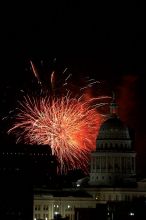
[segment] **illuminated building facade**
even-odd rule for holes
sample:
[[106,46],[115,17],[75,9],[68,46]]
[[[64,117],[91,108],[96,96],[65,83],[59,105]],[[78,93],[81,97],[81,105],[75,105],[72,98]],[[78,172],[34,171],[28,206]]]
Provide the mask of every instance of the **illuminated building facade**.
[[57,218],[57,216],[61,215],[62,217],[67,219],[74,220],[75,218],[75,208],[96,208],[96,203],[93,199],[91,195],[84,191],[78,191],[70,189],[65,189],[60,191],[58,190],[54,191],[44,190],[38,190],[35,192],[34,199],[34,205],[33,210],[34,216],[33,214],[34,220],[42,219],[45,220],[49,220]]
[[97,138],[96,145],[96,151],[91,154],[91,158],[90,181],[90,185],[101,186],[120,186],[132,184],[136,183],[136,173],[135,160],[136,154],[133,148],[133,141],[130,135],[128,127],[124,125],[117,115],[115,108],[117,107],[115,101],[114,103],[114,99],[110,105],[111,113],[109,118],[102,124]]
[[[114,214],[113,210],[118,208],[117,204],[121,204],[125,211],[121,211],[125,215],[121,218],[127,219],[132,216],[140,216],[136,208],[132,211],[130,210],[130,205],[128,206],[125,204],[131,204],[135,199],[146,198],[146,180],[143,180],[136,182],[136,168],[135,161],[136,153],[133,147],[133,142],[130,131],[127,126],[125,126],[119,118],[116,111],[117,106],[114,99],[110,105],[110,116],[101,126],[96,144],[96,151],[91,153],[90,173],[89,178],[85,178],[78,181],[77,180],[76,187],[69,189],[62,189],[62,194],[59,194],[58,191],[45,190],[40,191],[36,190],[34,197],[33,219],[37,220],[41,219],[46,220],[56,219],[59,215],[66,219],[75,220],[79,220],[84,216],[84,220],[88,220],[92,218],[90,212],[92,209],[97,210],[98,205],[102,205],[106,208],[103,214],[104,214],[101,219],[105,219],[112,220]],[[89,215],[82,215],[87,211]],[[121,219],[118,216],[116,220]],[[84,195],[80,193],[84,191]],[[129,207],[126,211],[125,207]],[[109,204],[113,204],[110,207]],[[146,206],[143,210],[145,211]],[[66,192],[70,192],[70,194]]]
[[[108,216],[109,211],[108,210],[108,204],[124,202],[127,203],[132,203],[133,200],[142,198],[146,197],[146,179],[137,183],[137,187],[122,188],[102,187],[88,188],[68,189],[62,189],[61,192],[57,191],[45,190],[36,190],[34,195],[33,216],[33,220],[37,220],[41,219],[46,220],[50,220],[55,219],[55,216],[60,215],[64,218],[72,220],[78,220],[80,215],[80,211],[84,210],[86,211],[91,209],[95,210],[98,206],[98,205],[102,205],[101,208],[106,206],[106,213],[102,213],[104,217],[104,215]],[[92,218],[83,218],[88,220]],[[78,215],[76,214],[78,210]]]

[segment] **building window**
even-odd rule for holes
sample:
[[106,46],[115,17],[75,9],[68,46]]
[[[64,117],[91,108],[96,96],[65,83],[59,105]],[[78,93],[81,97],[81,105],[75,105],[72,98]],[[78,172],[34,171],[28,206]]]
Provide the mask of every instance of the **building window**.
[[129,195],[125,195],[125,201],[130,201],[130,196]]
[[96,160],[96,170],[99,170],[100,168],[100,157],[97,157]]
[[95,158],[93,158],[92,162],[93,160],[93,171],[95,168]]
[[125,158],[123,156],[121,159],[122,169],[122,171],[125,171],[126,169],[125,162]]
[[41,208],[40,205],[36,205],[35,207],[35,211],[40,211]]
[[45,211],[46,210],[47,212],[48,208],[48,205],[44,205],[43,210]]
[[35,214],[35,219],[37,219],[35,220],[40,219],[40,214]]
[[114,167],[116,172],[119,172],[120,169],[119,164],[120,158],[116,157],[115,156],[114,163]]
[[101,195],[102,194],[98,193],[95,198],[96,200],[100,200],[101,199]]
[[107,164],[109,172],[110,171],[113,169],[112,162],[112,158],[110,157],[107,158]]
[[132,169],[134,172],[134,157],[132,157]]
[[131,168],[131,158],[129,156],[127,159],[127,168],[130,172]]
[[44,220],[48,220],[48,214],[43,214],[43,218]]
[[73,207],[72,209],[71,205],[68,204],[65,210],[66,211],[72,211]]
[[106,158],[105,157],[101,157],[101,169],[104,170],[106,169]]
[[105,198],[105,195],[103,193],[102,195],[102,199],[104,202]]

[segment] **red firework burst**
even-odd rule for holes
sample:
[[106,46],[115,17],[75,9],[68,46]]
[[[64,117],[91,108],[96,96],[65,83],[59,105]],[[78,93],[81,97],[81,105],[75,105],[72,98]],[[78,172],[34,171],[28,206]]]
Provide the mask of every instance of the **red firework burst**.
[[95,108],[91,108],[90,103],[92,100],[88,101],[84,101],[81,96],[79,99],[68,96],[57,98],[52,99],[47,97],[31,98],[28,95],[20,104],[14,125],[8,132],[13,133],[17,136],[17,141],[23,141],[28,144],[36,144],[47,145],[51,146],[52,153],[56,155],[60,163],[60,172],[75,168],[80,168],[86,171],[88,162],[89,153],[95,149],[96,143],[96,138],[98,131],[100,125],[102,120],[102,116],[97,112]]
[[[27,144],[48,145],[51,147],[53,154],[57,156],[60,166],[58,168],[59,172],[65,172],[70,169],[80,168],[85,171],[88,171],[88,165],[90,153],[91,151],[95,150],[96,143],[96,139],[100,125],[104,117],[97,111],[97,108],[108,103],[103,102],[102,104],[100,100],[110,98],[106,96],[100,96],[96,98],[90,98],[93,97],[89,93],[91,87],[99,82],[87,77],[84,84],[83,82],[81,87],[75,86],[75,91],[81,95],[79,98],[68,95],[69,88],[74,88],[74,85],[69,80],[72,74],[67,72],[67,68],[63,71],[62,76],[63,76],[60,80],[56,82],[56,75],[55,71],[51,72],[51,79],[41,81],[40,78],[39,72],[31,60],[30,62],[32,71],[38,82],[39,87],[41,90],[41,94],[44,94],[45,88],[49,88],[49,95],[36,97],[25,96],[23,101],[19,103],[18,111],[15,116],[15,121],[8,133],[12,133],[17,137],[17,142],[22,142]],[[50,83],[51,87],[51,93],[48,83]]]

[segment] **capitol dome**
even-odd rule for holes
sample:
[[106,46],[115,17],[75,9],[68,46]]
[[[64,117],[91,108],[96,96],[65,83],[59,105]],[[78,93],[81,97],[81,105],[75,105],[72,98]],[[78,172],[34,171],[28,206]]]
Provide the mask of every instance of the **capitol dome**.
[[113,116],[106,120],[101,126],[99,132],[97,140],[98,139],[112,139],[110,140],[115,139],[113,140],[118,139],[130,139],[129,131],[128,127],[124,125],[122,121],[115,115],[116,116]]
[[91,160],[90,177],[89,184],[96,186],[112,186],[112,187],[124,185],[124,186],[134,184],[136,180],[135,177],[136,172],[135,167],[135,160],[136,154],[133,148],[133,140],[131,137],[131,130],[122,122],[118,116],[117,111],[117,105],[114,96],[110,105],[110,114],[107,120],[104,121],[100,128],[96,141],[96,150],[91,153]]
[[117,114],[117,106],[114,99],[110,104],[110,114],[109,118],[105,121],[104,121],[99,130],[99,131],[96,142],[96,150],[110,150],[117,151],[126,150],[130,150],[132,146],[131,143],[131,139],[129,131],[129,129],[120,119]]

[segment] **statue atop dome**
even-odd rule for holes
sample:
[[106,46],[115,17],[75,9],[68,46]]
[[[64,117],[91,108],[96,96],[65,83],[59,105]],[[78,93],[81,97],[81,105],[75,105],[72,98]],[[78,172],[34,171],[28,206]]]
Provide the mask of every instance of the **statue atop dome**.
[[112,100],[110,104],[110,115],[113,116],[117,116],[117,112],[118,106],[115,99],[115,94],[116,93],[112,92]]

